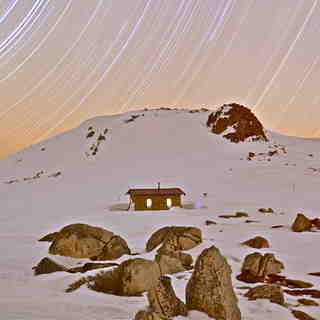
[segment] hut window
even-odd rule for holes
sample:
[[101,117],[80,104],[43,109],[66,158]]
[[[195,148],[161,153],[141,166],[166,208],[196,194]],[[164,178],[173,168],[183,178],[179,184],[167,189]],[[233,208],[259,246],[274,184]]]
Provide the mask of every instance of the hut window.
[[147,199],[146,202],[147,209],[148,207],[149,209],[152,205],[152,199]]
[[171,198],[167,198],[166,201],[167,207],[169,207],[169,209],[172,205],[172,199]]

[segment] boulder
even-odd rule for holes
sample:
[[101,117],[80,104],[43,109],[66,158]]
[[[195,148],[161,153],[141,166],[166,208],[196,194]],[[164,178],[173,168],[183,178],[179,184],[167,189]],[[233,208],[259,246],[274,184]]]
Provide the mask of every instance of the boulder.
[[211,247],[203,250],[197,259],[193,273],[186,287],[186,303],[188,310],[197,310],[205,313],[210,317],[223,320],[241,320],[241,314],[237,304],[237,299],[232,286],[231,277],[231,269],[226,260],[215,246]]
[[269,248],[269,244],[267,240],[265,238],[258,236],[241,243],[244,245],[249,247],[258,249],[265,248]]
[[156,313],[152,311],[150,311],[140,310],[135,316],[134,320],[167,320],[167,318],[164,318],[159,315]]
[[267,253],[264,255],[256,252],[246,256],[241,270],[241,274],[237,276],[237,279],[249,283],[264,282],[268,277],[269,275],[273,274],[277,274],[281,272],[284,268],[283,264],[275,258],[273,254]]
[[138,296],[154,287],[157,284],[160,277],[160,268],[156,262],[140,258],[130,259],[123,262],[116,268],[110,271],[104,272],[96,275],[89,285],[89,288],[94,289],[92,290],[123,296]]
[[319,306],[319,303],[311,299],[308,299],[303,298],[296,300],[301,304],[305,306]]
[[67,268],[57,263],[51,259],[47,257],[44,257],[35,267],[31,268],[34,270],[34,275],[36,275],[47,274],[56,272],[63,271],[67,272],[68,270]]
[[164,227],[153,233],[147,242],[146,247],[146,251],[149,252],[161,244],[163,245],[158,251],[173,251],[188,250],[193,248],[202,242],[202,237],[201,230],[197,228],[193,227],[172,226],[170,227]]
[[162,317],[166,319],[181,315],[183,316],[187,316],[187,309],[185,304],[176,296],[173,288],[171,284],[171,279],[163,275],[158,281],[156,286],[150,289],[147,294],[150,309]]
[[212,133],[217,134],[222,134],[224,133],[223,137],[235,143],[242,141],[268,141],[261,123],[253,113],[247,107],[234,103],[226,104],[222,106],[214,112],[209,115],[207,122],[207,127],[209,127]]
[[299,213],[296,218],[291,228],[294,232],[298,232],[311,231],[312,226],[312,222],[305,216],[303,214]]
[[162,275],[168,274],[172,274],[192,269],[192,265],[193,261],[192,256],[186,253],[175,251],[170,251],[166,253],[157,253],[155,260],[159,265],[160,269]]
[[258,212],[263,213],[274,213],[274,210],[271,208],[260,208],[259,207]]
[[275,303],[280,305],[284,305],[284,301],[285,303],[283,292],[280,286],[274,285],[260,285],[250,289],[249,290],[245,295],[249,300],[266,299],[270,300],[270,302]]
[[132,253],[131,252],[125,240],[119,236],[113,236],[110,240],[102,249],[100,253],[96,256],[89,258],[92,260],[102,261],[103,260],[113,260],[117,259],[126,254],[130,255]]
[[52,232],[54,233],[50,233],[43,237],[38,240],[39,241],[50,242],[54,241],[56,237],[58,234],[58,232]]
[[130,254],[130,250],[124,240],[120,237],[105,229],[84,224],[71,224],[61,229],[54,238],[49,249],[49,253],[58,255],[67,256],[75,258],[92,258],[98,260],[110,260],[119,258],[122,254]]
[[293,313],[294,317],[300,320],[316,320],[316,319],[310,316],[304,312],[297,310],[292,310],[292,315]]

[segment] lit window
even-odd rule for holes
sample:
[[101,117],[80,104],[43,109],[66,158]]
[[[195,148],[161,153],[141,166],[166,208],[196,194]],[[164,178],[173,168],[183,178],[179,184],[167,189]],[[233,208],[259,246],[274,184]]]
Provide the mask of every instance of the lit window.
[[166,201],[167,206],[169,209],[172,205],[172,199],[171,198],[167,198]]
[[147,199],[146,202],[147,209],[148,207],[149,209],[152,205],[152,199]]

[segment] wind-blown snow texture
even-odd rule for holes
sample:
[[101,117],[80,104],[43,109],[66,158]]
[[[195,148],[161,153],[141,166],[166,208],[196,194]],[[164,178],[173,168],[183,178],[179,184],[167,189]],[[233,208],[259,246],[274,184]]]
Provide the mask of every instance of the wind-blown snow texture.
[[[133,252],[141,253],[141,257],[153,259],[154,253],[144,253],[145,244],[150,234],[165,225],[198,226],[203,231],[204,243],[189,251],[195,259],[203,249],[213,245],[217,246],[226,257],[233,270],[232,278],[244,320],[293,319],[289,310],[264,300],[248,301],[242,296],[246,291],[237,287],[247,285],[235,279],[240,270],[244,257],[255,250],[239,244],[256,235],[263,236],[269,240],[272,248],[260,250],[275,254],[285,265],[284,274],[291,278],[312,282],[319,289],[319,278],[308,276],[308,272],[320,271],[320,258],[318,251],[319,233],[315,232],[297,234],[289,230],[297,212],[302,212],[309,218],[319,216],[320,158],[320,141],[316,140],[286,137],[267,132],[269,142],[248,142],[236,144],[210,132],[206,126],[208,112],[191,113],[187,110],[150,110],[133,112],[116,116],[96,118],[85,122],[78,128],[31,147],[0,161],[0,201],[1,205],[0,228],[0,288],[0,302],[1,318],[8,320],[15,319],[33,320],[54,319],[65,320],[110,319],[133,319],[136,312],[147,305],[146,297],[120,297],[93,292],[84,286],[73,293],[64,293],[67,286],[82,276],[63,272],[34,277],[32,267],[47,255],[48,244],[36,241],[45,234],[56,231],[69,223],[85,223],[105,228],[125,238]],[[154,187],[159,180],[163,187],[181,187],[187,194],[183,200],[185,208],[154,212],[141,212],[125,211],[128,199],[125,194],[128,189],[134,187]],[[184,287],[191,274],[189,270],[181,277],[172,276],[173,284],[178,296],[184,301]],[[217,218],[222,214],[232,214],[238,211],[246,211],[250,218],[228,219]],[[296,307],[319,319],[320,315],[319,307]],[[75,259],[53,256],[54,260],[65,265],[75,265]],[[190,312],[188,319],[207,319],[207,315],[197,312]],[[260,207],[273,208],[276,213],[266,214],[257,212]],[[199,209],[190,209],[190,204],[199,199],[203,206]],[[295,306],[297,298],[286,295],[286,302]],[[205,226],[207,219],[216,221],[217,225]],[[272,225],[284,224],[284,228],[271,229]],[[255,156],[247,159],[249,152],[254,152]],[[267,152],[279,151],[270,157]],[[246,219],[257,221],[252,223],[245,223]],[[94,131],[93,135],[87,138],[89,131]],[[126,256],[118,260],[122,261],[130,258]],[[96,154],[92,155],[98,143]],[[89,271],[93,274],[99,271]]]

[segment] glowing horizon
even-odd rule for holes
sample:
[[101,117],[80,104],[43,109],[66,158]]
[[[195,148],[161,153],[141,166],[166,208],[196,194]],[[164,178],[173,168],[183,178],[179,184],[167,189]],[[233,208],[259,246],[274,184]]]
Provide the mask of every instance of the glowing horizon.
[[83,121],[96,116],[119,113],[147,107],[216,108],[226,103],[235,102],[250,107],[267,129],[289,135],[307,137],[319,137],[320,97],[318,86],[320,76],[318,35],[320,28],[320,9],[319,0],[306,1],[302,0],[265,1],[247,0],[139,0],[129,2],[125,0],[93,0],[86,3],[74,0],[3,0],[0,5],[0,78],[1,100],[0,107],[1,149],[0,158],[52,136],[77,126]]

